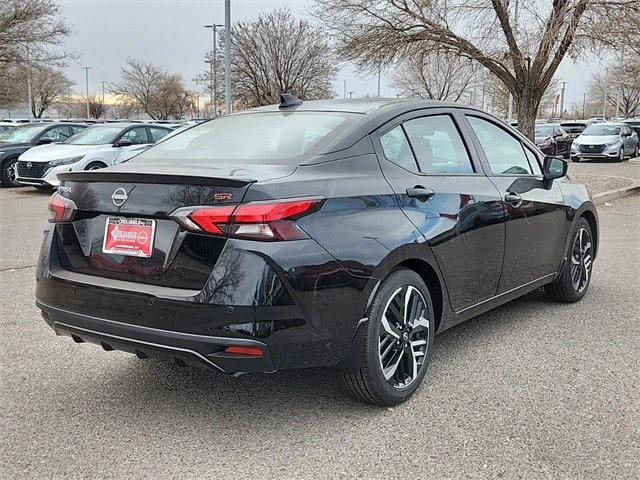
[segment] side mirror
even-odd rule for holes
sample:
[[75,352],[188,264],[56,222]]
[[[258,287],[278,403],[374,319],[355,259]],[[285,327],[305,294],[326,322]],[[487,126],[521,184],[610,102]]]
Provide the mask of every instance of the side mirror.
[[555,157],[550,157],[548,156],[544,158],[543,167],[543,176],[545,181],[549,182],[555,179],[561,178],[567,175],[568,168],[568,164],[565,160]]
[[114,147],[127,147],[132,145],[132,143],[131,141],[126,139],[123,139],[113,144]]
[[50,144],[54,141],[51,138],[47,137],[43,137],[39,139],[38,138],[37,145],[45,145]]

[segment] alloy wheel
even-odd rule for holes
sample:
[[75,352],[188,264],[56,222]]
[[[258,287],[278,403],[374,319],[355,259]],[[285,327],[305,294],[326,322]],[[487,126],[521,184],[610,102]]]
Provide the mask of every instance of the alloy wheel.
[[576,233],[571,255],[571,275],[572,283],[576,293],[581,293],[588,286],[592,269],[592,242],[590,232],[582,226]]
[[382,326],[379,338],[379,361],[384,377],[393,388],[405,388],[412,384],[418,376],[426,357],[429,344],[429,329],[428,312],[425,300],[419,290],[410,285],[406,285],[394,292],[386,306],[381,320]]

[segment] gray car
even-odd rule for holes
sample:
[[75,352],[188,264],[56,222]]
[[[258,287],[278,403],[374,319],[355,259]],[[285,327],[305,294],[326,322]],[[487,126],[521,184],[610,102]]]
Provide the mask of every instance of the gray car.
[[630,126],[625,123],[617,122],[607,122],[590,125],[573,141],[571,147],[571,161],[578,162],[583,159],[611,159],[622,162],[625,158],[638,156],[638,137],[636,133]]

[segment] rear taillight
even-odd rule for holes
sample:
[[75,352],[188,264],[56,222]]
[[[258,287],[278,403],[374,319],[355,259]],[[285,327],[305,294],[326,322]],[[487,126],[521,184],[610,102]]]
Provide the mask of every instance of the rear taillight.
[[72,220],[77,210],[76,204],[71,200],[63,196],[58,193],[54,193],[50,198],[48,203],[49,215],[49,222],[55,223],[60,222],[67,222]]
[[292,240],[307,238],[306,234],[297,226],[296,221],[305,216],[317,211],[323,203],[323,199],[299,199],[284,201],[254,202],[232,206],[209,206],[180,208],[172,213],[171,217],[188,229],[192,231],[209,234],[269,241]]

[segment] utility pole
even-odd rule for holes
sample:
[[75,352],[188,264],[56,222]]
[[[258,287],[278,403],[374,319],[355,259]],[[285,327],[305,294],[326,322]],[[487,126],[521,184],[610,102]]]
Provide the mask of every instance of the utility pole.
[[562,84],[561,94],[560,105],[560,118],[562,119],[564,115],[564,105],[565,87],[566,83],[569,83],[565,81],[563,81]]
[[101,81],[102,87],[102,103],[103,117],[106,119],[105,97],[105,87],[106,81]]
[[223,25],[215,23],[211,25],[205,25],[205,28],[211,28],[213,41],[212,46],[212,58],[210,62],[210,85],[211,91],[210,100],[212,112],[212,116],[214,119],[217,115],[217,52],[216,31],[218,27],[223,27]]
[[582,117],[583,119],[586,118],[586,97],[587,93],[585,92],[583,92],[583,102]]
[[347,93],[346,86],[346,81],[347,83],[346,79],[341,81],[343,81],[343,99],[346,99],[346,91]]

